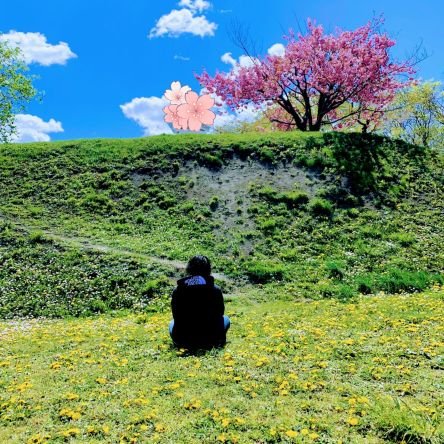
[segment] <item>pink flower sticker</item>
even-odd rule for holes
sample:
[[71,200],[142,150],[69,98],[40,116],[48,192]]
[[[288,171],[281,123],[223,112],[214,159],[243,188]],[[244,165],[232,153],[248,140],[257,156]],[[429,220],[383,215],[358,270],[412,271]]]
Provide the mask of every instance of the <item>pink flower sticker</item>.
[[178,105],[168,105],[162,110],[164,111],[166,115],[164,120],[168,123],[172,123],[174,128],[178,130],[181,129],[187,130],[187,120],[183,118],[179,117],[178,112],[177,114]]
[[165,114],[165,122],[172,124],[173,128],[177,130],[189,130],[197,132],[201,130],[202,125],[213,125],[216,115],[209,109],[216,103],[209,94],[199,95],[187,86],[181,86],[180,82],[173,82],[171,85],[171,90],[167,90],[164,95],[166,99],[170,101],[170,105],[167,105],[163,110]]
[[186,103],[178,106],[177,113],[179,117],[187,120],[189,129],[193,131],[200,131],[202,124],[209,125],[213,124],[216,116],[214,112],[210,111],[210,107],[214,106],[214,101],[208,93],[202,96],[198,96],[194,91],[190,91],[185,94]]
[[191,90],[190,86],[185,86],[181,87],[181,83],[177,81],[178,82],[172,82],[170,90],[166,90],[165,94],[164,95],[167,100],[169,100],[172,105],[179,105],[183,103],[186,103],[185,96],[187,92]]

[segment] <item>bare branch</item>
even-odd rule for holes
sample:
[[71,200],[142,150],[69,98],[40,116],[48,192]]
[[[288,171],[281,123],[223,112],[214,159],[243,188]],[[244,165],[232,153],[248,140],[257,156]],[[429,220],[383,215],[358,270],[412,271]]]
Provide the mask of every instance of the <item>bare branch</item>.
[[423,45],[423,41],[421,38],[421,41],[417,43],[415,47],[410,54],[408,54],[406,58],[409,65],[413,67],[419,64],[430,57],[430,56],[427,51]]
[[233,19],[230,23],[228,31],[228,35],[233,44],[243,51],[243,53],[252,59],[258,57],[258,53],[256,41],[251,37],[250,27],[236,19]]

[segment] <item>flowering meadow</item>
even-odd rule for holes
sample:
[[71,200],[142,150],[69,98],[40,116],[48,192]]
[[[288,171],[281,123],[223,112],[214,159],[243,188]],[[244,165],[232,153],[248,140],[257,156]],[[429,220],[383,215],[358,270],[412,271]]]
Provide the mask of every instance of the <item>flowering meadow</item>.
[[353,443],[357,442],[442,443],[444,439],[444,391],[442,375],[444,368],[444,288],[436,286],[422,294],[365,296],[346,304],[334,300],[257,302],[254,293],[245,292],[226,301],[226,311],[232,321],[225,348],[191,354],[186,350],[173,348],[167,330],[170,314],[168,308],[154,313],[133,314],[121,311],[84,319],[0,321],[0,443],[78,442],[139,443]]

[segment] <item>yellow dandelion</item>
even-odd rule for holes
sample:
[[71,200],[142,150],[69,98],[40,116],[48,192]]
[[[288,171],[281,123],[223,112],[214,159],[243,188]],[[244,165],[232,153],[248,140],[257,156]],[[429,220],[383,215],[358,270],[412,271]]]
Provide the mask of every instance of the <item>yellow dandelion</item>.
[[166,430],[164,425],[160,423],[156,423],[154,427],[156,432],[164,432]]
[[223,427],[228,427],[230,423],[230,420],[228,418],[224,418],[224,420],[223,418],[221,422],[222,426]]
[[48,440],[50,439],[50,435],[46,434],[45,435],[39,434],[37,434],[32,436],[28,439],[27,444],[40,444],[44,443]]
[[61,432],[61,435],[64,437],[73,437],[77,435],[81,432],[79,428],[71,428]]
[[294,438],[298,436],[298,432],[293,430],[287,430],[285,433],[286,436],[290,438]]
[[351,425],[354,426],[358,425],[359,421],[360,420],[356,417],[352,417],[350,418],[349,418],[347,422]]

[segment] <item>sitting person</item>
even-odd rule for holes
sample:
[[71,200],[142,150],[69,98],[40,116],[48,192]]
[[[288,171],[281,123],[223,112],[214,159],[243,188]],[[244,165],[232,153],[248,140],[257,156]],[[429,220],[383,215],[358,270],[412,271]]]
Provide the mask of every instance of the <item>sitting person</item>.
[[209,259],[204,256],[194,256],[188,263],[186,270],[188,276],[179,280],[172,294],[171,304],[173,319],[170,323],[169,328],[170,336],[177,347],[189,349],[206,348],[224,346],[226,342],[226,333],[230,325],[230,320],[224,313],[224,302],[221,289],[214,283],[214,279],[211,275],[211,265]]

